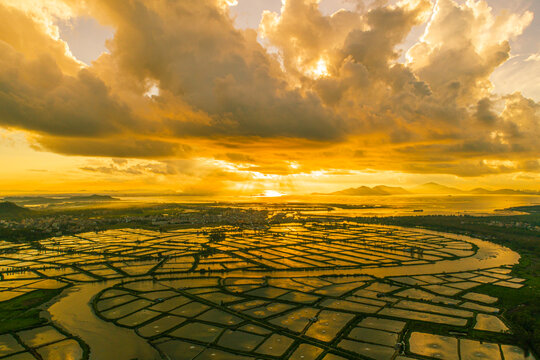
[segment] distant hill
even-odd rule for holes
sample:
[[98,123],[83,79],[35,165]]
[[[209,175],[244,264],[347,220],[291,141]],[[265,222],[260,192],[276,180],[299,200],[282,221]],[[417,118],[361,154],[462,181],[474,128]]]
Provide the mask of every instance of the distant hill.
[[343,190],[331,193],[331,195],[357,196],[374,195],[388,195],[388,194],[381,190],[376,189],[365,186],[361,186],[361,187],[345,189]]
[[30,210],[19,206],[11,202],[0,202],[0,217],[5,218],[17,217],[27,215],[32,211]]
[[112,197],[108,195],[99,195],[93,194],[95,195],[80,195],[72,196],[68,197],[68,200],[77,201],[115,201],[119,200],[119,199]]
[[379,185],[380,186],[376,186],[372,189],[375,189],[386,192],[388,194],[395,195],[399,195],[410,194],[410,191],[400,187],[393,187],[389,186]]
[[351,188],[327,194],[317,194],[320,195],[330,195],[353,196],[374,196],[372,195],[381,196],[390,195],[409,194],[408,190],[398,187],[392,187],[380,185],[371,188],[366,186],[363,186],[355,188]]
[[429,195],[540,195],[540,192],[536,191],[517,190],[509,189],[488,190],[483,188],[476,188],[468,191],[431,182],[408,189],[381,185],[373,187],[362,186],[354,188],[350,188],[330,193],[315,193],[312,195],[328,195],[351,196],[375,196],[398,195],[416,194]]
[[119,199],[112,197],[108,195],[95,195],[81,195],[59,196],[53,196],[49,197],[45,196],[12,196],[4,197],[4,200],[7,201],[13,202],[18,204],[29,205],[56,204],[64,203],[83,202],[118,201]]
[[531,214],[536,214],[540,213],[540,205],[530,205],[532,206],[527,206],[513,207],[505,209],[504,210],[518,211],[525,212]]
[[540,192],[536,191],[517,190],[511,189],[504,189],[490,190],[482,188],[477,188],[470,190],[462,190],[455,188],[431,182],[414,188],[411,190],[415,193],[422,194],[459,194],[496,195],[540,195]]
[[489,190],[482,188],[476,188],[469,191],[468,192],[468,193],[479,194],[490,194],[511,195],[540,195],[540,192],[534,191],[519,190],[507,189]]
[[421,194],[464,194],[465,192],[459,189],[431,182],[413,188],[410,190],[414,193]]

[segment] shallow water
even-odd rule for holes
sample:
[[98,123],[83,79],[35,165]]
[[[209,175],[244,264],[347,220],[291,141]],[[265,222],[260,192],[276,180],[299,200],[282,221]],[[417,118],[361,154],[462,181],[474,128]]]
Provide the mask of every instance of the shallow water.
[[[377,277],[406,276],[470,271],[505,266],[511,266],[518,263],[520,256],[519,254],[503,246],[486,241],[462,235],[452,234],[420,229],[413,229],[417,232],[442,236],[452,239],[466,241],[472,243],[478,247],[478,252],[474,255],[469,257],[452,260],[444,260],[432,263],[417,265],[379,267],[356,269],[295,270],[279,271],[265,271],[261,272],[253,271],[234,271],[228,272],[228,276],[260,277],[262,273],[271,277],[284,277],[288,278],[295,277],[317,276],[328,275],[352,275],[356,274],[371,275]],[[400,228],[396,226],[392,226],[392,228]],[[400,229],[407,230],[407,228]]]
[[47,309],[53,322],[72,334],[81,338],[91,349],[90,360],[125,360],[140,359],[156,360],[161,359],[157,351],[133,331],[102,320],[93,313],[90,303],[93,297],[102,290],[115,284],[114,281],[78,285],[68,290],[65,295]]
[[[117,284],[118,280],[78,285],[66,291],[66,295],[48,308],[52,321],[72,334],[81,338],[92,350],[89,359],[102,360],[160,359],[159,354],[154,348],[132,330],[120,327],[102,320],[93,313],[90,303],[93,297],[102,290]],[[325,269],[305,271],[301,270],[273,271],[254,271],[236,270],[228,272],[226,276],[257,277],[264,275],[280,278],[303,277],[302,282],[309,286],[316,282],[318,286],[341,287],[314,277],[324,275],[369,275],[377,277],[393,277],[471,271],[515,264],[520,259],[518,254],[502,246],[469,237],[416,229],[416,232],[435,235],[441,235],[451,239],[466,241],[476,245],[479,250],[472,256],[463,258],[405,266],[392,266],[355,269]],[[190,280],[184,279],[174,280],[166,285],[176,288],[182,288],[187,285],[194,286],[194,282],[201,287],[218,285],[218,278],[212,273],[201,274],[194,272],[174,275],[169,277],[199,278]],[[323,341],[332,333],[342,328],[337,321],[332,318],[331,325],[323,326],[323,320],[308,331],[317,332],[315,337]],[[141,291],[168,290],[164,283],[149,281],[135,281],[124,286]],[[280,344],[281,340],[275,344],[262,344],[261,353],[283,353],[289,345]],[[272,314],[277,314],[283,311],[277,304],[249,310],[247,312],[262,311],[262,317]],[[344,300],[340,302],[356,307],[360,306],[365,307],[370,306]],[[335,314],[330,310],[324,310],[322,314]],[[439,315],[441,322],[447,322],[446,317]],[[165,280],[170,276],[160,276],[159,280]],[[175,331],[181,332],[186,330],[184,326]],[[115,346],[111,346],[111,339],[115,339]],[[282,292],[268,295],[281,296]],[[134,302],[126,304],[129,307],[134,306]],[[215,297],[211,292],[209,296]],[[194,334],[190,329],[189,334]]]

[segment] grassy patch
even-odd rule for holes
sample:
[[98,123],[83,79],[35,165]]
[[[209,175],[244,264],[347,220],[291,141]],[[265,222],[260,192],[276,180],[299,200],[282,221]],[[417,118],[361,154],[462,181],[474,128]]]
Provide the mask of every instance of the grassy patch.
[[62,289],[47,290],[36,290],[10,300],[2,302],[0,302],[0,333],[8,332],[39,325],[44,323],[47,321],[39,316],[40,310],[36,307],[48,301],[60,293]]

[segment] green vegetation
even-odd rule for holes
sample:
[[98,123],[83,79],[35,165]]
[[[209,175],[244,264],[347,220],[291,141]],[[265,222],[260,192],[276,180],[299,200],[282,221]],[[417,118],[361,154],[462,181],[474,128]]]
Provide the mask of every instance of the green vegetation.
[[59,289],[51,290],[45,289],[33,291],[8,301],[0,302],[0,333],[15,331],[26,328],[41,325],[47,323],[47,321],[39,316],[41,310],[37,307],[47,302],[59,294],[63,290]]
[[[497,306],[504,309],[502,315],[513,325],[512,329],[514,333],[514,341],[524,348],[530,347],[535,349],[538,354],[540,350],[540,279],[530,278],[527,283],[527,285],[520,289],[505,288],[491,285],[485,285],[475,289],[475,292],[482,293],[500,298]],[[513,275],[518,275],[514,271]]]
[[216,229],[211,231],[208,237],[210,243],[214,243],[222,241],[224,241],[226,237],[226,232],[219,229]]
[[[153,260],[139,267],[135,262],[97,267],[77,268],[86,274],[95,272],[94,278],[106,278],[110,276],[137,276],[145,272],[155,275],[196,271],[222,273],[232,269],[244,268],[257,271],[272,269],[329,269],[340,266],[355,267],[365,266],[365,248],[368,247],[379,256],[392,258],[396,256],[395,251],[408,251],[406,260],[393,261],[401,266],[418,258],[419,240],[413,236],[399,235],[380,227],[359,225],[353,223],[396,225],[411,228],[418,227],[445,232],[468,235],[503,245],[521,253],[520,263],[512,269],[512,276],[528,280],[523,288],[516,289],[490,285],[479,285],[474,291],[499,298],[499,302],[494,305],[502,310],[500,315],[511,328],[513,334],[474,330],[474,319],[463,326],[436,323],[405,316],[408,334],[415,332],[461,337],[500,344],[517,344],[525,349],[530,348],[540,354],[540,207],[525,207],[514,210],[530,212],[522,215],[470,216],[413,216],[377,218],[332,217],[329,222],[319,218],[310,223],[310,217],[297,214],[283,205],[278,216],[265,209],[255,210],[214,203],[210,204],[166,204],[133,206],[127,207],[122,204],[64,209],[57,207],[31,211],[20,223],[6,221],[0,229],[2,239],[30,243],[32,248],[42,251],[55,249],[68,259],[78,252],[99,255],[103,248],[96,251],[92,238],[100,238],[99,231],[117,228],[141,228],[155,231],[110,231],[117,234],[104,240],[117,253],[120,241],[123,248],[138,254],[139,261]],[[60,290],[38,290],[0,304],[0,334],[40,325],[47,321],[40,318],[38,306],[58,294]],[[56,235],[86,232],[83,236],[73,237],[65,249],[59,241],[35,241]],[[163,239],[163,249],[154,247],[143,253],[147,236]],[[347,246],[349,252],[336,254],[331,249],[323,253],[313,253],[310,249],[324,248],[328,245],[335,247]],[[221,243],[225,241],[234,243],[241,250],[238,257],[234,250],[221,250]],[[193,260],[176,263],[174,257],[186,251]],[[395,236],[403,238],[408,245],[395,246]],[[167,229],[189,228],[194,230],[168,233]],[[363,208],[365,205],[339,205],[340,208]],[[325,289],[324,291],[338,291],[334,297],[343,297],[338,290]],[[252,294],[248,292],[247,300],[257,299]],[[293,223],[289,225],[268,227],[274,224]],[[357,255],[350,246],[361,248]],[[9,254],[10,248],[6,247],[2,252]],[[424,289],[420,284],[410,288]],[[202,303],[208,305],[208,299],[203,298]],[[228,295],[240,296],[237,291]],[[378,298],[373,301],[384,301],[384,297]],[[320,296],[319,292],[309,295]],[[267,282],[262,287],[270,287]],[[219,298],[216,303],[223,304]],[[172,253],[173,246],[178,248]]]
[[0,218],[4,218],[8,219],[17,218],[22,216],[26,216],[30,215],[31,211],[31,210],[19,206],[12,202],[6,201],[4,202],[0,202]]
[[377,218],[360,218],[356,220],[361,222],[424,228],[439,231],[468,235],[503,245],[521,254],[520,263],[513,268],[512,275],[527,280],[524,287],[520,289],[505,288],[491,285],[486,285],[474,290],[496,297],[500,299],[498,306],[503,310],[502,314],[510,323],[515,334],[514,339],[534,349],[536,353],[540,353],[540,230],[540,216],[539,207],[523,207],[515,210],[526,211],[530,214],[510,216],[487,216],[483,217],[467,216],[420,216]]
[[262,228],[274,220],[268,217],[268,211],[264,210],[241,209],[232,207],[222,207],[222,204],[137,204],[107,203],[101,204],[94,203],[76,207],[50,207],[33,210],[23,209],[29,213],[19,216],[14,216],[10,218],[0,215],[0,239],[7,241],[21,243],[29,243],[36,246],[38,240],[60,235],[70,235],[80,233],[122,228],[146,229],[159,231],[184,228],[198,228],[211,225],[235,225],[250,228]]
[[[540,213],[531,213],[533,214],[509,216],[444,216],[440,215],[426,216],[383,217],[369,218],[355,218],[357,222],[404,226],[407,227],[419,227],[438,231],[455,233],[473,236],[500,244],[508,247],[522,254],[525,252],[540,258]],[[530,264],[537,267],[535,273],[538,274],[540,269],[540,263]]]

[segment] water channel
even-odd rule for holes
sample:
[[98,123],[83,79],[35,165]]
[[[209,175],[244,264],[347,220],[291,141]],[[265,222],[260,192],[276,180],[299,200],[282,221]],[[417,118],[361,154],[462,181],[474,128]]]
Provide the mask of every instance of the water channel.
[[[113,280],[103,282],[79,284],[68,289],[65,294],[61,297],[47,309],[53,322],[74,335],[82,339],[91,349],[90,360],[125,360],[142,359],[147,360],[160,359],[158,352],[144,339],[140,337],[132,330],[117,326],[112,323],[104,321],[94,314],[91,304],[92,298],[102,290],[117,284],[121,280]],[[485,241],[465,236],[435,232],[426,230],[414,229],[416,231],[428,234],[441,235],[456,240],[469,242],[477,246],[478,250],[473,256],[452,260],[446,260],[434,263],[417,265],[351,269],[266,271],[232,271],[223,276],[246,277],[297,277],[331,275],[369,275],[377,277],[404,276],[470,271],[516,264],[519,260],[519,254],[505,247]],[[174,275],[176,278],[187,277],[216,276],[215,272],[205,273],[194,272]]]

